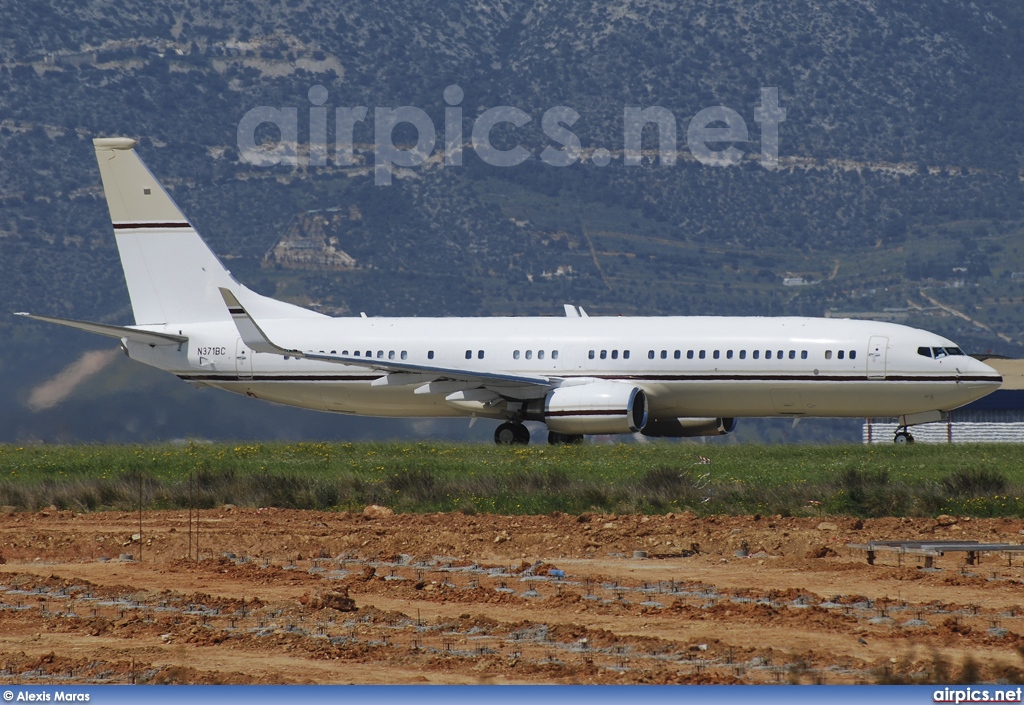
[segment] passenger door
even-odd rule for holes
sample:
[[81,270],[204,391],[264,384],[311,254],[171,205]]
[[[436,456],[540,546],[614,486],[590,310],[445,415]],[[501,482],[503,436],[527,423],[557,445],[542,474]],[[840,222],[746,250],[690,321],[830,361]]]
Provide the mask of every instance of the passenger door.
[[887,356],[888,338],[883,336],[870,336],[867,360],[867,375],[868,379],[885,379],[886,373],[886,362]]
[[235,357],[236,371],[240,379],[252,379],[253,373],[252,374],[253,366],[252,359],[253,351],[249,350],[240,337],[236,343],[236,353]]

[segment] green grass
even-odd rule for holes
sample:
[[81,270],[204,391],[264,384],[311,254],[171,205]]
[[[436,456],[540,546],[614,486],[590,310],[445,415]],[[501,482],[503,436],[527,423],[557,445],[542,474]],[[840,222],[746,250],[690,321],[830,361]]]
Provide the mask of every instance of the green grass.
[[[28,510],[53,505],[66,510],[135,509],[141,488],[144,505],[155,508],[180,508],[189,505],[189,475],[195,476],[195,502],[204,508],[225,504],[320,509],[359,509],[372,502],[403,512],[463,511],[511,514],[607,512],[676,512],[804,515],[837,514],[864,516],[929,516],[944,513],[978,516],[1024,516],[1024,447],[1010,445],[958,446],[706,446],[689,443],[508,447],[427,443],[192,444],[182,445],[130,446],[0,446],[0,504]],[[698,453],[712,458],[708,465],[698,463]]]

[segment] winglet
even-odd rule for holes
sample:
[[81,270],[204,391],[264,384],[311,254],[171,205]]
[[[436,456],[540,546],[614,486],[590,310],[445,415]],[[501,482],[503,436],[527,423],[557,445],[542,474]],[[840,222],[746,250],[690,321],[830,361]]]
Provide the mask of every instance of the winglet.
[[231,291],[222,287],[218,289],[244,343],[253,351],[281,355],[293,355],[297,357],[305,356],[299,351],[289,350],[274,344],[260,327],[248,313]]
[[243,307],[231,291],[225,288],[219,288],[219,290],[225,303],[228,308],[229,312],[233,315],[246,313]]

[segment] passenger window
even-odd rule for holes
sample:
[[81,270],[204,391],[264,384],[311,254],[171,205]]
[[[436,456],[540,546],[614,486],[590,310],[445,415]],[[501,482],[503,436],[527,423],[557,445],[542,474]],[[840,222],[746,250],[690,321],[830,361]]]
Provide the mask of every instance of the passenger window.
[[[343,350],[342,353],[343,356],[347,356],[349,355],[349,351],[345,350]],[[287,360],[287,357],[286,358]]]
[[365,353],[365,357],[370,358],[372,358],[372,352],[371,350],[367,350]]
[[918,354],[925,357],[931,358],[932,356],[931,347],[919,347],[917,350]]
[[601,350],[600,353],[600,359],[606,359],[607,357],[607,350]]
[[483,350],[479,350],[477,354],[478,359],[484,359],[484,356],[485,354]]
[[648,355],[649,359],[655,359],[655,352],[654,350],[650,350]]
[[796,351],[794,350],[790,350],[789,353],[789,359],[795,359],[796,357]]
[[746,359],[746,351],[744,350],[740,350],[739,353],[739,359],[744,360],[742,359]]
[[337,354],[336,351],[337,350],[331,350],[331,353],[332,355]]
[[630,351],[628,350],[624,350],[623,353],[623,359],[629,359],[630,357]]
[[472,351],[470,350],[466,350],[465,354],[465,358],[468,359],[472,359]]
[[408,355],[407,356],[407,351],[403,350],[402,352],[401,350],[401,356],[400,356],[402,360],[406,360]]
[[394,360],[395,358],[395,350],[394,352],[393,350],[388,352],[388,359],[390,360]]
[[678,360],[679,359],[681,358],[681,351],[679,350],[675,350],[674,353],[674,359]]
[[849,350],[849,359],[854,360],[852,359],[856,359],[856,352],[855,350],[851,350],[850,352]]
[[694,357],[694,351],[692,350],[688,350],[687,353],[687,359],[693,359]]
[[765,353],[765,359],[771,359],[772,357],[772,353],[770,350],[766,350]]
[[541,350],[539,350],[537,354],[538,359],[544,359],[545,353],[545,351]]
[[595,351],[593,350],[589,350],[588,354],[588,358],[592,360],[595,359]]
[[434,351],[430,350],[432,351],[428,351],[427,358],[429,359],[433,359],[434,357]]
[[514,350],[513,355],[513,359],[518,360],[520,357],[520,351],[518,350]]
[[760,354],[760,350],[755,350],[752,352],[752,356],[755,360],[759,359]]
[[733,352],[732,350],[728,350],[726,353],[726,358],[728,359],[732,359],[733,357]]
[[837,358],[840,360],[844,359],[844,357],[845,351],[841,350],[837,351]]
[[611,354],[611,358],[614,359],[618,359],[618,350],[612,350]]
[[705,359],[706,357],[706,353],[704,350],[700,350],[702,351],[699,351],[699,358],[701,359]]
[[719,359],[720,357],[720,351],[718,350],[714,350],[713,353],[713,359]]
[[783,350],[779,350],[777,353],[777,358],[779,359],[783,359],[784,355],[784,351]]
[[527,350],[525,353],[525,357],[527,360],[532,359],[532,350]]
[[662,350],[660,354],[661,359],[667,359],[667,350]]
[[832,359],[832,351],[830,350],[826,350],[825,353],[825,359],[828,360]]
[[377,353],[377,357],[378,359],[382,359],[384,356],[384,351],[382,350],[378,350]]
[[803,350],[802,352],[801,350],[801,359],[806,360],[808,357],[808,352],[807,350]]
[[553,350],[551,354],[551,358],[554,359],[558,359],[559,355],[559,353],[557,350]]

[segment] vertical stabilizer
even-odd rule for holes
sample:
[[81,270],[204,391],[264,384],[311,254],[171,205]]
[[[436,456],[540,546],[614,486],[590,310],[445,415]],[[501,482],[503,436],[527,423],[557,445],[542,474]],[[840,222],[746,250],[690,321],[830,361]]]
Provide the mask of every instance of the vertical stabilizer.
[[136,141],[128,137],[93,139],[107,203],[128,288],[136,325],[169,324],[229,320],[219,289],[223,287],[235,289],[250,308],[265,317],[300,316],[319,316],[313,312],[260,296],[238,285],[134,151]]

